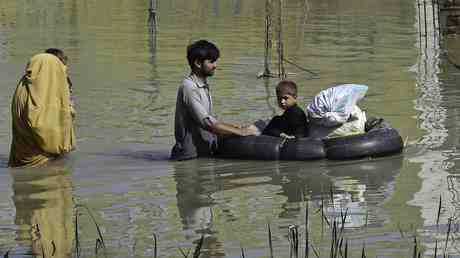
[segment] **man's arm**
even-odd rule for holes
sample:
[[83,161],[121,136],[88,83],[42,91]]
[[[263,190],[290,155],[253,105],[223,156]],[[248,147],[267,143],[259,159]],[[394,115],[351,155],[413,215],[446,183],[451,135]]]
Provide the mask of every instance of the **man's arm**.
[[243,127],[237,125],[229,124],[221,122],[217,122],[209,125],[208,129],[215,134],[223,136],[232,136],[230,135],[245,136],[256,135],[259,133],[257,128],[255,126],[251,126]]
[[197,91],[193,90],[193,88],[184,86],[184,101],[188,108],[190,113],[195,121],[199,123],[203,128],[210,131],[215,134],[223,136],[227,136],[234,135],[243,136],[256,135],[259,133],[257,128],[254,126],[242,127],[242,126],[230,124],[218,121],[217,119],[212,116],[204,106]]

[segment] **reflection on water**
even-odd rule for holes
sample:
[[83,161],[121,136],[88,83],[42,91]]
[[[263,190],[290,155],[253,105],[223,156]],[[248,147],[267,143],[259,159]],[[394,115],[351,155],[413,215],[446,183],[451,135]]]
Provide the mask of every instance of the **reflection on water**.
[[35,257],[72,257],[72,249],[74,238],[74,227],[73,223],[74,215],[74,205],[72,197],[72,184],[67,170],[50,168],[48,169],[37,169],[24,171],[18,170],[12,170],[13,182],[13,198],[16,211],[15,223],[18,228],[16,241],[25,253],[32,252]]
[[[437,204],[434,200],[445,190],[447,173],[443,168],[443,163],[446,159],[438,148],[445,143],[448,132],[445,125],[447,116],[446,110],[442,105],[442,84],[440,83],[438,75],[440,71],[439,64],[440,46],[437,41],[433,42],[435,32],[432,27],[432,12],[428,12],[427,22],[429,26],[426,32],[423,25],[425,20],[420,21],[416,20],[417,24],[422,24],[418,28],[422,30],[425,37],[419,38],[420,53],[417,62],[413,67],[417,75],[417,86],[420,96],[416,102],[416,107],[420,112],[420,127],[428,133],[419,139],[419,144],[427,149],[424,155],[410,159],[414,162],[419,162],[423,164],[421,170],[417,175],[423,179],[421,188],[416,194],[411,202],[422,207],[422,216],[425,225],[433,225],[436,218],[436,208]],[[427,200],[433,200],[428,203]]]
[[[186,238],[196,242],[204,235],[204,250],[209,257],[225,256],[224,240],[232,237],[240,240],[246,248],[263,245],[266,227],[258,228],[254,225],[262,225],[268,221],[276,225],[275,238],[286,240],[284,233],[288,231],[285,221],[296,221],[301,224],[306,200],[310,203],[312,210],[321,209],[321,205],[325,205],[324,210],[325,215],[330,218],[337,217],[346,212],[345,228],[358,228],[381,226],[385,219],[380,205],[385,199],[393,197],[393,182],[401,170],[403,157],[398,156],[388,159],[338,163],[309,163],[312,167],[306,167],[304,162],[261,162],[233,161],[231,165],[221,160],[196,160],[173,163],[177,194],[177,203]],[[234,225],[247,236],[234,236],[225,230]],[[281,251],[286,248],[279,244],[275,244]],[[313,224],[322,223],[315,218]],[[321,230],[312,233],[320,235]]]
[[[432,26],[431,4],[429,5],[427,18],[428,26],[425,32],[424,26],[419,27],[426,36],[420,39],[420,54],[417,62],[413,67],[417,75],[417,87],[420,95],[416,102],[416,107],[420,112],[419,118],[421,128],[428,132],[418,142],[419,146],[425,150],[415,157],[411,157],[410,160],[421,164],[421,168],[418,174],[422,181],[420,189],[416,192],[410,204],[421,207],[421,216],[424,228],[419,231],[428,238],[425,244],[427,249],[426,255],[434,255],[437,243],[434,241],[446,241],[445,251],[458,254],[458,240],[457,229],[450,232],[449,225],[458,223],[459,209],[458,196],[459,186],[457,177],[456,166],[458,153],[457,149],[458,141],[458,107],[455,100],[458,95],[457,83],[453,83],[458,76],[443,54],[440,43],[436,38],[436,32]],[[451,243],[447,244],[446,237],[451,234]],[[441,210],[439,207],[441,200]]]
[[347,210],[350,215],[350,221],[346,221],[345,227],[382,226],[386,218],[385,213],[382,209],[381,204],[386,200],[394,197],[394,181],[396,176],[400,173],[403,166],[403,156],[397,156],[386,159],[363,161],[355,163],[333,165],[328,167],[328,175],[334,178],[333,183],[336,195],[333,202],[336,216],[340,216],[340,210]]
[[225,257],[225,253],[222,246],[224,244],[216,237],[216,233],[213,227],[213,215],[212,206],[216,205],[211,195],[218,191],[219,184],[215,179],[215,169],[213,165],[203,166],[196,162],[174,162],[177,197],[177,204],[186,239],[190,240],[194,239],[196,243],[197,237],[204,236],[204,242],[203,251],[207,257]]
[[460,177],[452,175],[451,175],[447,177],[448,191],[450,192],[449,201],[449,202],[452,206],[451,210],[453,210],[452,214],[451,215],[451,219],[453,224],[459,224],[460,222]]

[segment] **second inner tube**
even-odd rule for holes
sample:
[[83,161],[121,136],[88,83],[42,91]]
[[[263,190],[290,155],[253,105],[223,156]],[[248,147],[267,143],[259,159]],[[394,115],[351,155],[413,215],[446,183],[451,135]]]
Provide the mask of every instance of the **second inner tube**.
[[366,134],[353,135],[342,137],[323,139],[325,145],[326,155],[328,159],[336,160],[355,159],[366,157],[375,157],[388,155],[401,152],[404,146],[402,139],[397,130],[390,127],[386,127],[369,130]]

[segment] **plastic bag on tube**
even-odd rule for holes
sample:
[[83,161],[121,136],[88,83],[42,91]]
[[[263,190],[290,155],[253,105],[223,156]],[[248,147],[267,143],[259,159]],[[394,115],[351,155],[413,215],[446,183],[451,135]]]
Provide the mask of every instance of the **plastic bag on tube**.
[[315,124],[327,127],[333,127],[341,125],[347,122],[355,109],[357,102],[363,98],[368,90],[368,86],[356,84],[342,84],[324,90],[317,94],[307,108],[309,117]]

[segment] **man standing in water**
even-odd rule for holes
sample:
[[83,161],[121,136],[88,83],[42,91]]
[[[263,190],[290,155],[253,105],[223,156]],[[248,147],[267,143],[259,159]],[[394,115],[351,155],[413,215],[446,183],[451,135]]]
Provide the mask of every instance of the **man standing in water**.
[[217,60],[220,55],[219,49],[212,43],[205,40],[200,40],[193,43],[187,47],[187,58],[191,71],[190,76],[186,77],[178,89],[176,104],[175,119],[175,135],[176,143],[173,148],[171,154],[171,160],[183,160],[214,155],[217,148],[217,137],[234,135],[241,136],[255,135],[258,133],[256,128],[252,126],[246,127],[225,123],[216,119],[212,113],[212,99],[210,93],[210,89],[207,78],[213,75],[217,65]]

